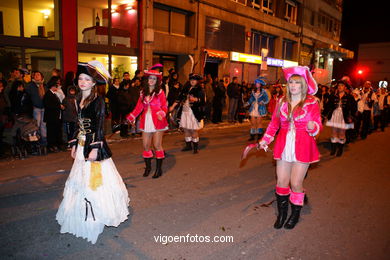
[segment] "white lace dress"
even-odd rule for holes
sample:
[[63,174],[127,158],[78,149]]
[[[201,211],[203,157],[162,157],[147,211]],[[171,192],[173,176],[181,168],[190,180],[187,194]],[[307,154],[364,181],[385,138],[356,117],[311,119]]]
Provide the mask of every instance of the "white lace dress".
[[[104,226],[112,226],[116,227],[122,222],[126,220],[129,213],[128,209],[129,201],[128,193],[126,187],[111,158],[97,162],[86,161],[83,154],[83,146],[79,143],[77,149],[76,156],[69,176],[65,184],[65,188],[63,194],[63,199],[56,215],[56,219],[61,226],[61,233],[71,233],[77,237],[81,237],[86,239],[93,244],[96,243],[99,234],[103,232]],[[101,184],[98,186],[91,187],[91,166],[94,170],[98,169],[101,174]],[[85,140],[85,136],[80,136],[81,140]]]

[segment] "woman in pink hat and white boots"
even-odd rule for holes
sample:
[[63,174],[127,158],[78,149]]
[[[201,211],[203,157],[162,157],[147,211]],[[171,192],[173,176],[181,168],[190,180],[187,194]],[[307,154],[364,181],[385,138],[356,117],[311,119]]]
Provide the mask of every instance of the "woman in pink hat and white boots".
[[143,176],[146,177],[151,173],[151,161],[153,157],[153,153],[151,149],[152,145],[154,146],[156,159],[156,169],[155,174],[151,177],[156,178],[162,176],[162,164],[165,154],[162,145],[162,140],[164,132],[168,129],[168,124],[166,119],[167,107],[167,101],[164,92],[161,88],[162,73],[155,70],[143,71],[148,80],[147,83],[143,85],[137,104],[134,110],[127,116],[127,120],[134,124],[135,120],[139,114],[141,114],[140,121],[140,130],[142,131],[143,147],[144,147],[143,156],[146,166]]
[[[276,170],[277,176],[276,193],[278,213],[274,228],[278,229],[283,226],[287,229],[292,229],[297,224],[304,201],[305,194],[303,184],[304,179],[310,164],[319,161],[320,155],[316,143],[315,137],[322,128],[320,110],[319,104],[313,96],[317,91],[317,84],[311,74],[308,67],[298,66],[283,69],[284,75],[287,81],[287,92],[283,99],[280,100],[274,112],[270,123],[262,139],[259,143],[259,148],[267,150],[268,146],[274,139],[275,134],[279,131],[274,146],[274,158],[277,162]],[[292,213],[288,219],[287,219],[289,199],[290,200]]]

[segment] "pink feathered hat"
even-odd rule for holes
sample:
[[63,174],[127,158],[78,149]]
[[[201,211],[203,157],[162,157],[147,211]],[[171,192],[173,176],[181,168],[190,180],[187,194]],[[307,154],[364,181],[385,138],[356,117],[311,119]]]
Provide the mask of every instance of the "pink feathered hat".
[[152,76],[152,75],[157,77],[158,79],[162,80],[162,72],[156,71],[158,70],[144,70],[144,73],[146,77]]
[[308,67],[306,66],[295,66],[293,67],[283,68],[283,71],[285,79],[288,81],[292,75],[299,75],[305,78],[306,82],[308,86],[308,94],[313,95],[317,93],[318,88],[317,84],[312,75]]

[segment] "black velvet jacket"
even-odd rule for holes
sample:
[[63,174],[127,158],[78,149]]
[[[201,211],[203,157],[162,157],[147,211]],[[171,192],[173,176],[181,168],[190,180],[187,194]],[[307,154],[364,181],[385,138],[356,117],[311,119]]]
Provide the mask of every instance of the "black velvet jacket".
[[[183,104],[186,100],[188,96],[188,95],[192,95],[194,97],[198,98],[198,102],[190,102],[190,107],[192,110],[196,119],[200,121],[204,118],[204,114],[205,96],[204,92],[200,85],[194,86],[196,87],[191,88],[190,84],[186,84],[176,100],[179,104]],[[180,118],[182,110],[182,105],[181,105],[178,112],[178,117]]]
[[90,153],[93,148],[98,148],[98,153],[96,161],[101,161],[109,158],[113,155],[106,142],[104,135],[105,104],[105,103],[102,97],[98,96],[88,106],[81,109],[78,102],[78,121],[77,128],[75,132],[74,138],[69,142],[71,146],[78,145],[79,140],[77,138],[79,134],[84,134],[86,138],[84,146],[84,156],[86,160]]
[[[351,120],[356,111],[356,105],[354,106],[355,101],[354,103],[352,100],[354,98],[350,95],[346,94],[341,98],[341,106],[343,114],[344,121],[348,124],[350,118]],[[333,111],[338,107],[340,102],[340,98],[338,94],[335,94],[330,96],[328,101],[325,105],[324,112],[328,119],[329,121],[332,117]]]

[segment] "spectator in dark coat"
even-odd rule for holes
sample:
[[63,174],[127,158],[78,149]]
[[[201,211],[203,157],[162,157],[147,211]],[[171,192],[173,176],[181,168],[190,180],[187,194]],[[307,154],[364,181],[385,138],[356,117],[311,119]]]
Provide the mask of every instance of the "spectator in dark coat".
[[118,94],[120,86],[119,80],[118,78],[114,78],[113,80],[113,84],[111,85],[110,86],[106,96],[107,97],[109,101],[109,105],[111,113],[111,125],[113,129],[115,126],[120,124],[120,114],[118,110],[117,101]]
[[233,82],[228,85],[227,90],[227,94],[229,98],[229,103],[228,118],[229,122],[235,122],[237,119],[237,114],[238,102],[241,95],[240,87],[239,86],[237,77],[233,77]]
[[38,71],[32,71],[33,77],[31,82],[26,86],[26,91],[30,97],[33,105],[33,116],[36,121],[38,126],[40,130],[41,139],[40,140],[42,145],[45,146],[47,145],[47,132],[46,125],[43,119],[44,113],[44,109],[43,98],[47,90],[47,89],[44,83],[44,78],[42,73]]
[[129,136],[128,133],[128,125],[126,122],[126,115],[129,114],[132,110],[130,109],[132,100],[131,94],[129,90],[130,88],[131,83],[127,81],[127,84],[121,86],[118,92],[117,99],[117,107],[120,119],[119,118],[120,126],[120,136],[125,138]]
[[223,107],[225,103],[226,95],[226,90],[224,85],[224,81],[221,79],[218,83],[214,84],[213,88],[215,94],[213,100],[213,111],[212,122],[214,123],[218,123],[222,122],[222,115]]
[[22,115],[27,116],[31,118],[33,117],[33,107],[31,99],[25,89],[23,82],[19,81],[15,81],[12,86],[10,93],[11,109],[11,114],[14,116]]
[[65,125],[65,128],[68,142],[73,138],[74,132],[75,132],[78,119],[77,107],[76,94],[76,87],[72,86],[68,87],[68,91],[67,95],[63,101],[64,108],[63,113],[63,118],[62,118]]
[[48,81],[48,86],[49,90],[46,93],[43,99],[43,102],[45,110],[43,119],[46,124],[47,132],[48,152],[55,152],[59,151],[62,147],[63,143],[62,142],[62,129],[61,116],[61,112],[64,108],[55,92],[57,91],[57,86],[59,78],[54,76]]

